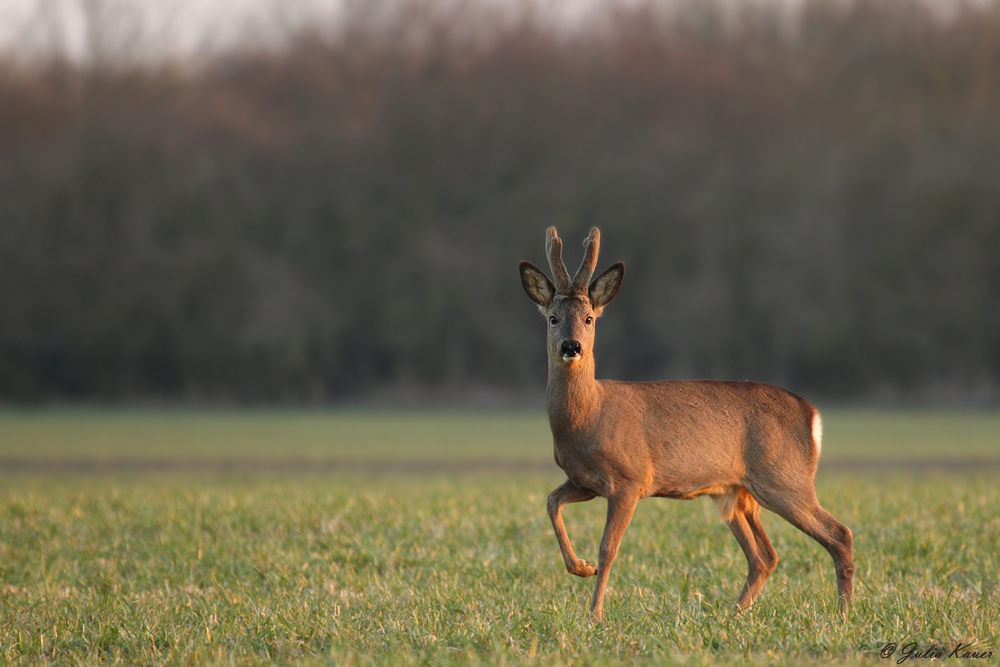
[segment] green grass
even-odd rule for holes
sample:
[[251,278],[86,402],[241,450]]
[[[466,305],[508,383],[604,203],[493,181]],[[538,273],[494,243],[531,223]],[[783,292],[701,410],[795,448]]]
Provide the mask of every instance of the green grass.
[[[825,473],[817,480],[821,503],[855,531],[857,601],[845,620],[837,615],[832,560],[817,544],[769,512],[763,517],[781,560],[752,612],[738,616],[730,610],[745,577],[746,560],[709,500],[641,502],[612,573],[603,625],[592,627],[586,611],[594,582],[566,575],[544,508],[546,495],[562,479],[542,473],[452,475],[218,474],[179,472],[132,475],[51,473],[0,475],[0,664],[329,664],[376,665],[470,664],[606,665],[619,664],[886,664],[877,653],[887,642],[947,645],[963,641],[996,654],[983,665],[1000,660],[1000,486],[994,473],[933,474]],[[541,413],[295,412],[112,412],[63,410],[0,414],[0,458],[70,458],[392,460],[552,460],[545,418]],[[995,458],[998,416],[987,413],[832,413],[827,415],[825,457],[889,459],[911,455],[932,458]],[[606,507],[601,499],[566,508],[567,526],[581,557],[595,560]]]
[[[0,411],[0,459],[55,460],[70,458],[92,461],[117,459],[217,461],[221,460],[410,461],[435,461],[478,460],[551,462],[551,438],[544,412],[527,410],[481,412],[345,410],[309,411],[112,411],[60,409],[31,411]],[[972,411],[867,411],[825,410],[823,460],[866,459],[1000,459],[1000,412]]]
[[895,460],[944,459],[960,460],[970,458],[995,460],[1000,458],[1000,412],[993,411],[923,410],[868,411],[864,410],[835,410],[824,411],[824,436],[823,457],[835,460],[845,458]]
[[551,461],[551,438],[543,411],[479,412],[357,410],[177,411],[147,410],[120,411],[56,409],[52,410],[0,412],[0,457],[33,460],[56,460],[68,458],[97,461],[125,458],[155,460],[341,460],[448,461],[452,460]]
[[[999,530],[1000,487],[986,476],[822,479],[819,491],[823,503],[856,531],[857,602],[845,622],[836,613],[832,562],[819,546],[771,514],[764,519],[782,560],[752,612],[741,616],[729,611],[745,575],[744,556],[708,501],[647,500],[641,503],[614,569],[604,625],[592,627],[585,612],[593,582],[565,574],[544,510],[544,496],[558,480],[541,476],[482,475],[463,479],[344,478],[180,479],[160,477],[150,480],[21,478],[0,491],[0,659],[11,664],[84,662],[266,664],[304,662],[362,664],[653,664],[665,661],[782,663],[873,660],[883,644],[972,642],[983,649],[1000,647]],[[603,500],[568,508],[569,529],[582,556],[594,558],[603,520]]]

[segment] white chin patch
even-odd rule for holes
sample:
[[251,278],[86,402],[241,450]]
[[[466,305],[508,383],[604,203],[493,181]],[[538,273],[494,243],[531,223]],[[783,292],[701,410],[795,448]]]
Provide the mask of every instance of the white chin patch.
[[578,355],[569,356],[571,355],[562,355],[562,360],[566,363],[573,363],[579,361],[582,357]]

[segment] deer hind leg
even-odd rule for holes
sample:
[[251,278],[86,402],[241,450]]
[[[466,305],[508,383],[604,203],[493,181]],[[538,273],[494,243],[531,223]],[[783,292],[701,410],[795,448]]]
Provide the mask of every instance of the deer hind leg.
[[611,567],[616,557],[623,536],[631,520],[638,502],[641,497],[641,492],[631,489],[624,489],[608,497],[607,519],[600,547],[599,564],[597,573],[598,577],[590,608],[595,622],[599,622],[602,618],[603,604]]
[[787,520],[794,526],[811,537],[823,546],[833,558],[838,585],[838,598],[841,611],[845,610],[853,596],[853,537],[851,531],[821,507],[816,497],[814,489],[810,486],[795,493],[783,493],[770,491],[765,495],[757,494],[757,498],[762,504]]
[[721,509],[732,509],[727,524],[739,543],[748,561],[748,572],[747,579],[736,604],[738,610],[748,609],[753,603],[767,579],[776,567],[778,560],[777,555],[760,521],[760,506],[752,496],[745,489],[741,488],[735,493],[736,497],[731,503],[720,504]]
[[547,501],[547,510],[551,521],[568,571],[572,574],[582,577],[590,577],[597,573],[597,567],[590,563],[580,559],[576,556],[565,527],[562,516],[562,508],[567,504],[592,500],[597,494],[578,486],[568,479],[550,494]]

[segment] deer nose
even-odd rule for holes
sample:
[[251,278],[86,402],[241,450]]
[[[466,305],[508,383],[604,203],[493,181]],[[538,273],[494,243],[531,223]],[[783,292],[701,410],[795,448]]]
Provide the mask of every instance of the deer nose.
[[568,339],[561,342],[560,353],[562,357],[571,357],[580,356],[582,353],[582,346],[579,341]]

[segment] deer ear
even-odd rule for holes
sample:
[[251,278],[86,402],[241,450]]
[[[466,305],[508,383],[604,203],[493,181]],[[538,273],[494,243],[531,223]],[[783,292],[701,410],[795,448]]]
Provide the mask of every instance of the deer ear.
[[547,308],[555,293],[555,289],[553,284],[544,273],[529,262],[523,260],[519,266],[522,285],[529,298],[541,308]]
[[595,311],[599,311],[616,297],[623,280],[625,269],[624,263],[617,262],[592,281],[589,287],[589,295],[592,307]]

